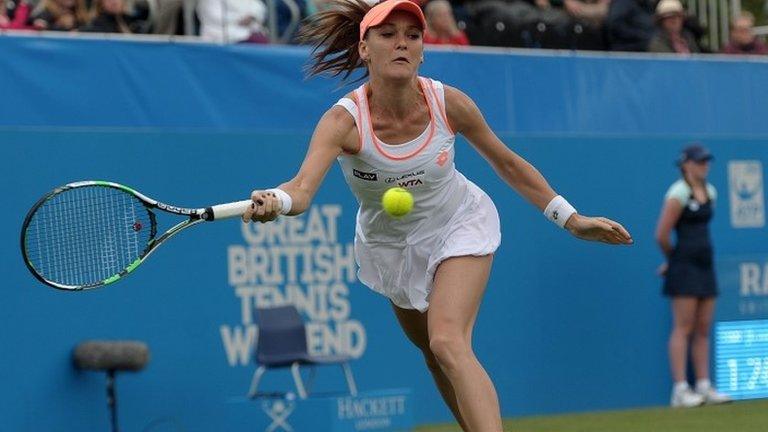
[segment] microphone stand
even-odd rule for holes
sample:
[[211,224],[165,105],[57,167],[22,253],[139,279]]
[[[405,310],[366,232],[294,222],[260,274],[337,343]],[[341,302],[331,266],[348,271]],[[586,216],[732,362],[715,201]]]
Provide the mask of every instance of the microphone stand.
[[110,368],[107,372],[106,384],[107,398],[107,403],[110,414],[111,420],[112,432],[119,432],[118,426],[117,415],[117,398],[115,388],[115,370]]

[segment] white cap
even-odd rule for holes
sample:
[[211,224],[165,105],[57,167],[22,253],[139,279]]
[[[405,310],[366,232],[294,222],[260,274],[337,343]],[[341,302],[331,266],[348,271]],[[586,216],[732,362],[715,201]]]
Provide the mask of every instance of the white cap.
[[679,0],[661,0],[658,4],[656,8],[655,13],[656,17],[664,17],[678,14],[682,15],[684,12],[683,6]]

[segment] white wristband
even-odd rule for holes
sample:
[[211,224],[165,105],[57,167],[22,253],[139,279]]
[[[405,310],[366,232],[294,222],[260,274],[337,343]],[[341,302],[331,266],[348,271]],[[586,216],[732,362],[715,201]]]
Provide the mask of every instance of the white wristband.
[[568,219],[575,213],[577,213],[576,209],[571,205],[562,196],[558,195],[552,199],[546,207],[543,214],[550,220],[562,228],[564,227]]
[[281,207],[279,213],[285,215],[289,213],[292,207],[292,199],[289,194],[282,190],[278,188],[271,188],[273,189],[268,189],[264,192],[271,192],[275,194],[279,199],[281,203]]

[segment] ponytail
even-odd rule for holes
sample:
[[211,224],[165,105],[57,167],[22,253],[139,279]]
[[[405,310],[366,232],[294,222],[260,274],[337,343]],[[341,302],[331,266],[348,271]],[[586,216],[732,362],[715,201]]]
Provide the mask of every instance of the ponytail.
[[[342,80],[346,80],[352,73],[356,69],[365,67],[365,63],[361,60],[358,49],[358,44],[360,39],[359,26],[364,16],[372,8],[364,0],[339,0],[331,8],[308,17],[298,35],[300,43],[312,45],[312,60],[307,69],[308,76],[314,76],[327,73],[335,77],[343,74]],[[363,79],[369,74],[366,69]]]

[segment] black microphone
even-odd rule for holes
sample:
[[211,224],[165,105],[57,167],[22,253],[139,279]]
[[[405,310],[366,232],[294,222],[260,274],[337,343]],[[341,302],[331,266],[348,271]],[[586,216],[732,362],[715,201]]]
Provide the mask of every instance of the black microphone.
[[73,355],[75,366],[80,369],[107,371],[138,371],[144,368],[149,359],[149,350],[147,345],[143,342],[131,341],[106,341],[94,340],[80,343],[76,347]]

